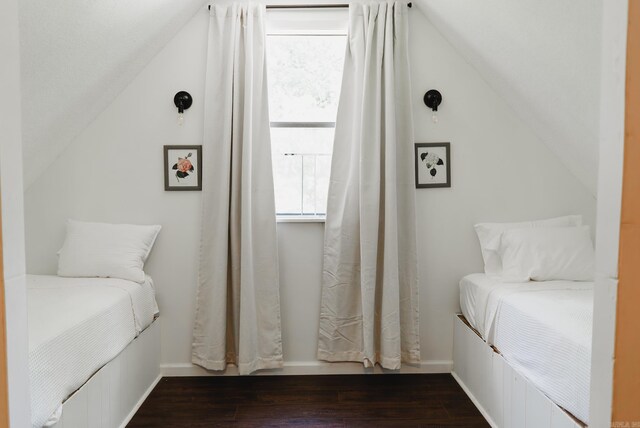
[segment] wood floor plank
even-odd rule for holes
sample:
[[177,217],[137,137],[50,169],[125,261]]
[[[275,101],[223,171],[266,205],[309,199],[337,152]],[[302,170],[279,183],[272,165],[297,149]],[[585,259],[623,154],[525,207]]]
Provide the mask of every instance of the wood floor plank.
[[338,390],[319,390],[317,391],[307,391],[303,394],[284,394],[280,392],[267,391],[257,394],[256,403],[259,404],[270,404],[274,405],[287,404],[305,404],[314,403],[319,404],[331,402],[338,402],[339,394]]
[[190,427],[327,427],[331,428],[364,427],[485,427],[489,426],[469,399],[450,375],[411,375],[386,374],[382,375],[287,376],[204,377],[163,378],[140,408],[128,426],[134,428],[167,427],[171,428]]
[[262,420],[258,419],[234,422],[233,428],[318,428],[345,428],[346,426],[342,420],[330,419],[303,419],[293,420],[279,419],[275,420],[271,419]]

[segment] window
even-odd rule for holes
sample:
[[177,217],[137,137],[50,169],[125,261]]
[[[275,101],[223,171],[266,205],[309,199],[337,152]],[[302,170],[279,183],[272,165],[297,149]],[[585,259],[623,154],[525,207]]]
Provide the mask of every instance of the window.
[[346,44],[346,31],[316,30],[290,32],[267,31],[267,53],[270,115],[276,213],[281,217],[325,217],[335,123],[340,90]]

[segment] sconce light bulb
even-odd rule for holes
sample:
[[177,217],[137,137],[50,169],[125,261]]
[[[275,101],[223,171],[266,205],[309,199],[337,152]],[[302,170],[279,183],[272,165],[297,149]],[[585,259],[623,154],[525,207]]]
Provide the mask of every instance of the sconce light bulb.
[[178,117],[177,122],[179,126],[182,126],[184,122],[184,114],[182,113],[178,113]]
[[438,123],[439,120],[436,112],[434,111],[431,118],[433,123]]

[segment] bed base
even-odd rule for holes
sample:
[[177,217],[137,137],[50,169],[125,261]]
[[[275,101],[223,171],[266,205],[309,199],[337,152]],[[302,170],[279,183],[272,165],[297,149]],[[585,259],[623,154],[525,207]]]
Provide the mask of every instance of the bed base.
[[476,331],[469,326],[462,315],[455,315],[454,328],[453,376],[470,398],[492,427],[499,428],[584,428],[585,426],[549,399],[523,376],[510,366],[508,362],[479,336]]
[[148,327],[117,356],[98,371],[80,388],[64,402],[61,418],[52,428],[78,428],[93,427],[110,428],[125,427],[160,379],[160,323],[158,318]]

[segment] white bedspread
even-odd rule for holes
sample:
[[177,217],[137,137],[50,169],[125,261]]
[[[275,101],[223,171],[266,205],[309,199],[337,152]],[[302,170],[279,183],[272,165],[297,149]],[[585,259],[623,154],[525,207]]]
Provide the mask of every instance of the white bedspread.
[[62,402],[82,385],[99,369],[116,356],[145,328],[150,325],[158,311],[151,277],[141,284],[123,280],[91,278],[63,278],[55,276],[44,276],[28,275],[29,358],[32,405],[32,423],[34,427],[52,425],[60,418]]
[[494,345],[508,362],[551,399],[584,422],[588,423],[593,301],[593,283],[564,281],[533,282],[513,284],[499,282],[483,274],[474,274],[466,277],[460,282],[461,302],[465,316],[489,344]]

